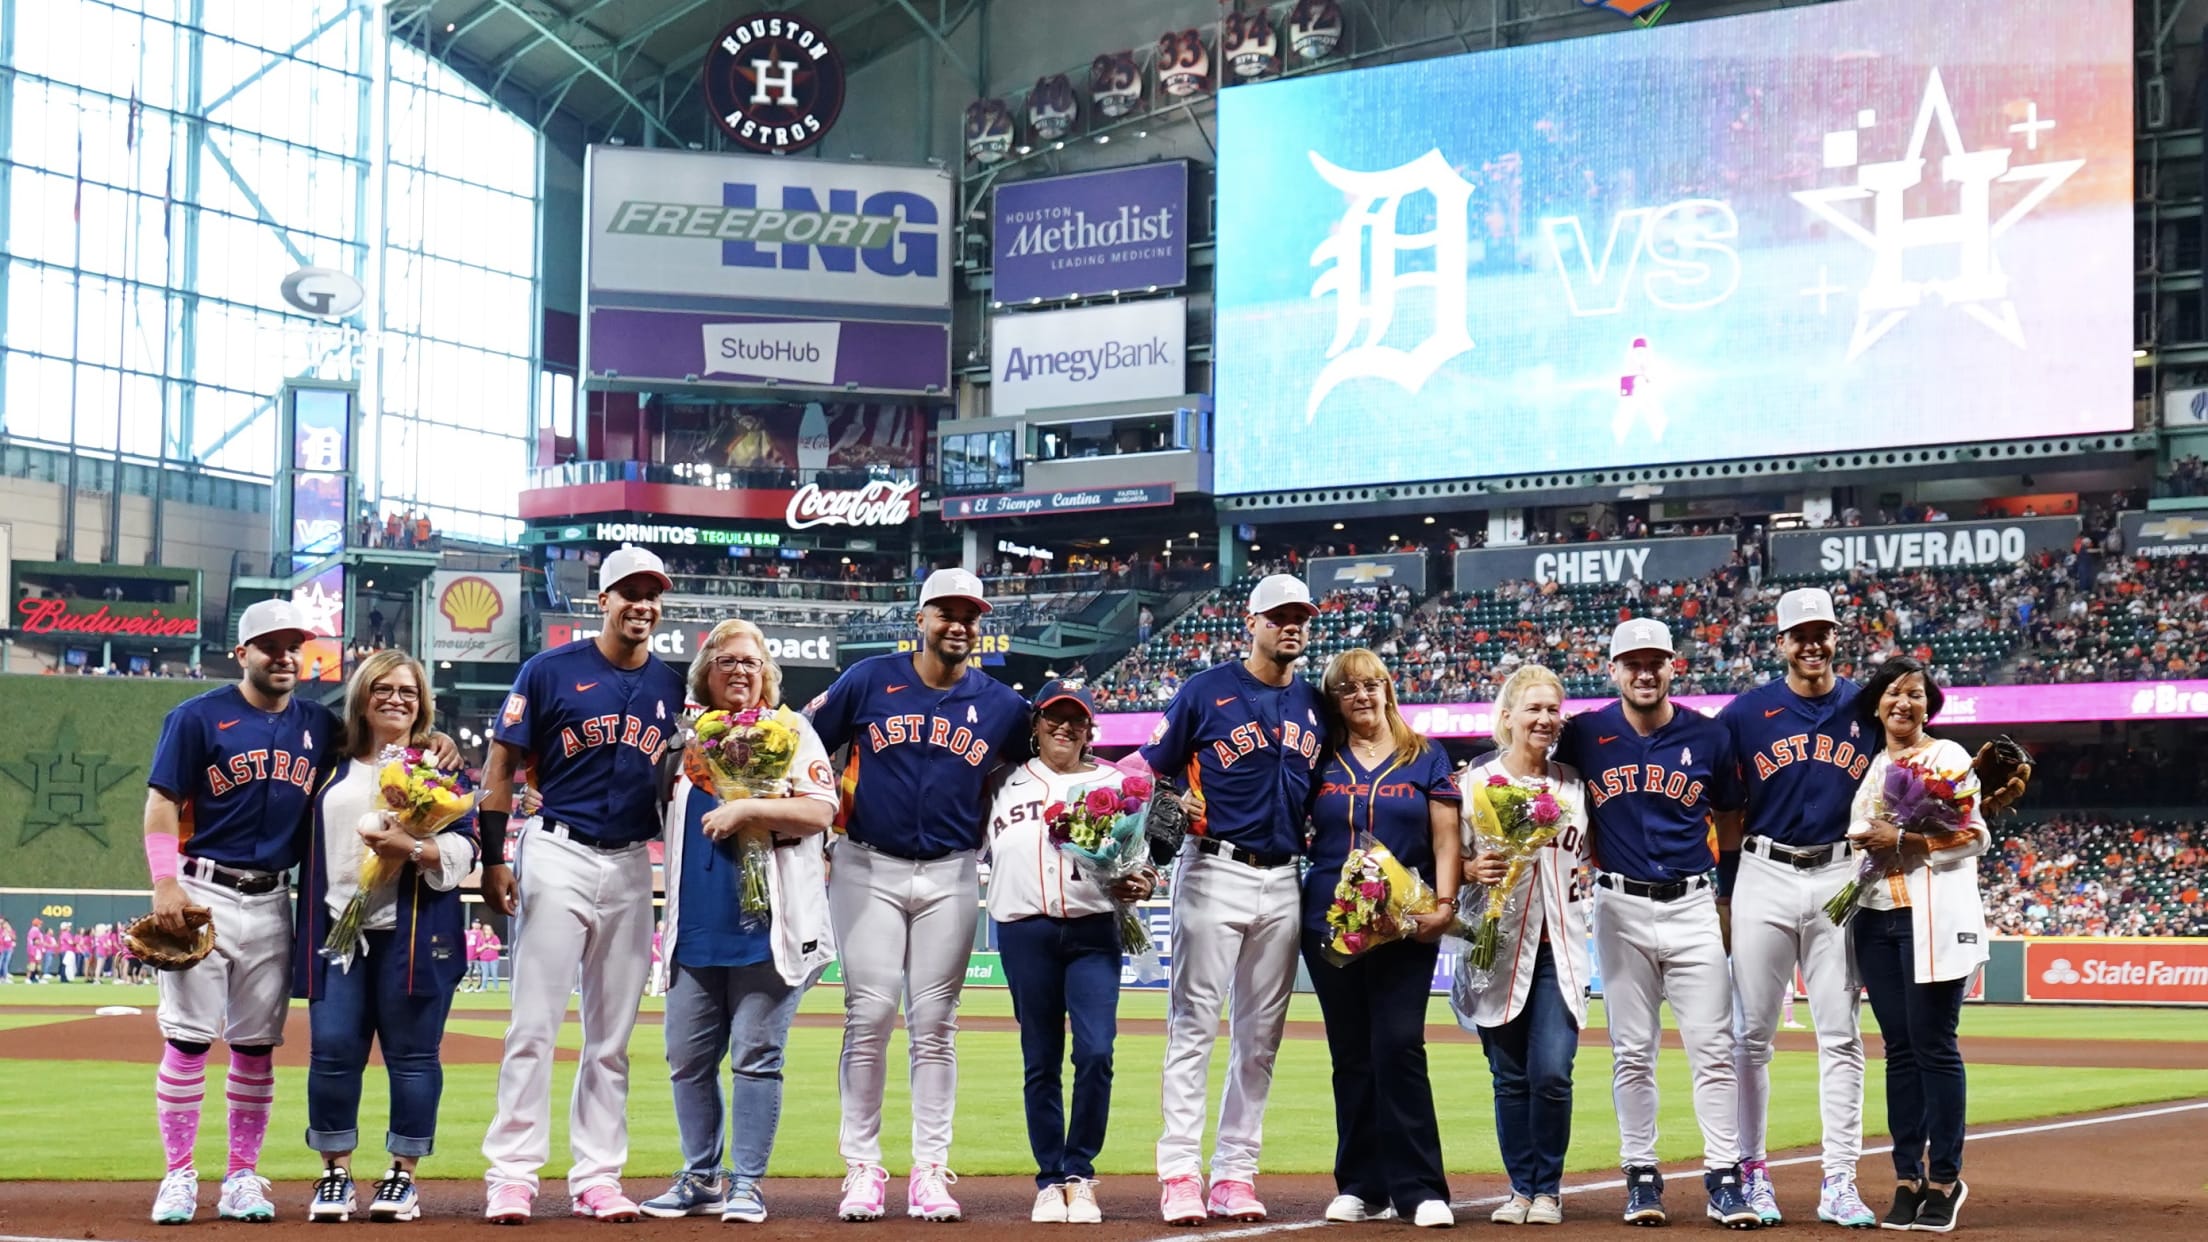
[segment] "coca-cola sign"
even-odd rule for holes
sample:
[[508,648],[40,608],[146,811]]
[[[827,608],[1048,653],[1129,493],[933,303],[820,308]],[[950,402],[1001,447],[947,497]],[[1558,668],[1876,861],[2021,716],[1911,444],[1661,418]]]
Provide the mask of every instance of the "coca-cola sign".
[[816,483],[807,483],[793,494],[786,515],[788,525],[796,530],[828,525],[859,526],[900,526],[912,517],[918,484],[910,481],[876,480],[857,490],[824,490]]
[[168,616],[156,607],[141,615],[115,613],[105,603],[90,611],[71,611],[67,600],[49,597],[23,599],[16,607],[21,616],[18,628],[26,634],[56,633],[167,638],[196,636],[199,630],[198,618]]

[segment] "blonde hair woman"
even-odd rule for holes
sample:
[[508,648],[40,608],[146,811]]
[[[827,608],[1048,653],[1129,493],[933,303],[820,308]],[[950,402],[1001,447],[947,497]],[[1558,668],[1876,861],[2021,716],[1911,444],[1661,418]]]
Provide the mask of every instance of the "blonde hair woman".
[[[1542,665],[1524,665],[1506,679],[1496,703],[1494,731],[1497,749],[1468,766],[1459,779],[1468,796],[1482,785],[1509,785],[1552,795],[1565,807],[1565,827],[1520,875],[1514,909],[1506,918],[1496,967],[1486,989],[1469,997],[1451,994],[1460,1024],[1477,1032],[1492,1072],[1498,1143],[1513,1195],[1490,1218],[1505,1225],[1561,1223],[1561,1176],[1571,1128],[1572,1072],[1590,974],[1588,903],[1582,900],[1577,875],[1589,865],[1587,803],[1579,772],[1549,758],[1562,726],[1564,689],[1557,675]],[[1469,878],[1482,885],[1499,884],[1507,875],[1507,860],[1498,853],[1480,853],[1468,825],[1464,840]]]
[[[1459,793],[1445,752],[1410,729],[1399,712],[1391,672],[1374,652],[1358,647],[1332,658],[1322,678],[1330,741],[1318,772],[1302,893],[1302,950],[1324,1017],[1331,1059],[1337,1130],[1335,1172],[1338,1194],[1326,1210],[1327,1220],[1348,1222],[1376,1219],[1389,1209],[1423,1227],[1453,1226],[1427,1064],[1424,1028],[1439,940],[1451,921],[1459,874]],[[1435,913],[1418,918],[1414,937],[1375,947],[1339,965],[1325,956],[1326,914],[1351,848],[1368,832],[1432,886],[1442,902]]]
[[[705,775],[686,762],[666,808],[666,899],[662,946],[668,981],[664,1032],[684,1166],[669,1190],[639,1207],[654,1218],[715,1215],[726,1221],[761,1222],[768,1219],[761,1188],[781,1114],[784,1046],[801,996],[834,956],[819,835],[829,826],[838,801],[828,757],[811,725],[799,716],[789,796],[718,801]],[[782,677],[756,624],[731,618],[712,628],[690,666],[689,694],[706,708],[738,712],[780,705]],[[770,914],[764,927],[740,911],[741,837],[771,839]],[[725,1104],[718,1077],[727,1061],[733,1088]],[[724,1152],[733,1177],[722,1176]]]

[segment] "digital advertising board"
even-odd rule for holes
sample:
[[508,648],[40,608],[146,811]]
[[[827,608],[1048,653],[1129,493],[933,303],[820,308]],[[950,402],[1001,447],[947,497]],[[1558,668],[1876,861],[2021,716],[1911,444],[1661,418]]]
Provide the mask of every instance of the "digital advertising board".
[[1263,226],[1218,230],[1215,365],[1221,494],[2123,430],[2132,425],[2132,6],[2117,0],[1853,0],[1236,87],[1219,95],[1218,218]]

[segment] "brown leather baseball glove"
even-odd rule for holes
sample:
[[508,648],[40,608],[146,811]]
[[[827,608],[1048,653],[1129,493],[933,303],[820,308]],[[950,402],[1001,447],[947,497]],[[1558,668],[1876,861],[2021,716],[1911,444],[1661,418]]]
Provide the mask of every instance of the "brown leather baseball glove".
[[2002,735],[1982,745],[1974,760],[1973,766],[1980,779],[1983,812],[1989,818],[2012,806],[2025,792],[2034,769],[2033,756],[2011,737]]
[[148,913],[129,924],[124,931],[125,939],[133,955],[157,969],[168,971],[181,971],[196,965],[213,951],[217,940],[211,913],[207,908],[192,906],[185,909],[186,930],[181,933],[170,931],[159,924],[154,914]]

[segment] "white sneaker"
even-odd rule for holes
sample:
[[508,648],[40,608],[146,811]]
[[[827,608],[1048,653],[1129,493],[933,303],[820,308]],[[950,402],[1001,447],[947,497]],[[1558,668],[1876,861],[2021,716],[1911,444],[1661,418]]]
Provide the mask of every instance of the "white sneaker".
[[1066,1188],[1063,1184],[1044,1187],[1038,1190],[1030,1218],[1032,1223],[1066,1223],[1068,1219]]
[[1525,1223],[1531,1225],[1559,1225],[1563,1223],[1560,1199],[1550,1195],[1538,1195],[1533,1200],[1526,1213]]
[[1087,1224],[1101,1224],[1103,1218],[1095,1196],[1096,1183],[1093,1179],[1071,1178],[1065,1185],[1065,1219],[1068,1223]]
[[1357,1196],[1345,1194],[1334,1197],[1326,1209],[1324,1215],[1326,1221],[1338,1223],[1353,1223],[1393,1219],[1395,1215],[1392,1206],[1383,1206],[1375,1210]]
[[1415,1211],[1414,1222],[1415,1226],[1425,1228],[1454,1228],[1456,1221],[1452,1210],[1446,1200],[1434,1199],[1421,1202]]
[[254,1223],[265,1223],[275,1220],[275,1206],[267,1195],[272,1183],[252,1170],[241,1170],[225,1178],[218,1201],[218,1218]]
[[167,1173],[159,1188],[150,1218],[153,1223],[160,1225],[175,1225],[191,1223],[196,1214],[198,1177],[195,1169],[187,1168]]
[[1510,1225],[1526,1224],[1531,1203],[1529,1199],[1514,1194],[1491,1213],[1490,1219],[1492,1223]]

